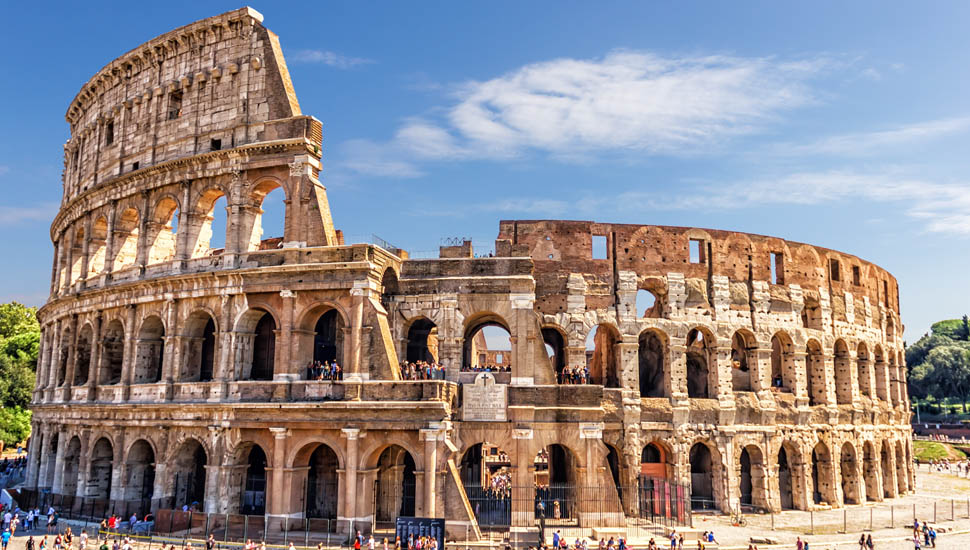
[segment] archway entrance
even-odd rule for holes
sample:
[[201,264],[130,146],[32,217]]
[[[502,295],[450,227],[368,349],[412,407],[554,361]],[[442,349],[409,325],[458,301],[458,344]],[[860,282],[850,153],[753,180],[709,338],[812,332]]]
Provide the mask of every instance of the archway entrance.
[[136,341],[135,350],[135,369],[133,379],[133,383],[137,384],[154,383],[161,380],[164,355],[164,346],[165,330],[160,318],[156,316],[150,316],[143,322]]
[[693,329],[688,333],[687,342],[687,384],[688,398],[708,398],[712,397],[709,387],[709,366],[710,352],[708,341],[711,337],[707,334],[697,329]]
[[275,351],[275,336],[276,326],[275,321],[269,313],[264,313],[256,324],[252,350],[252,360],[249,380],[272,380],[274,373]]
[[536,518],[544,518],[552,521],[567,522],[576,520],[575,469],[575,461],[568,449],[558,444],[552,444],[540,450],[534,460],[536,495]]
[[812,466],[811,476],[812,480],[813,502],[816,504],[829,503],[835,503],[834,492],[831,455],[825,443],[819,442],[814,448],[812,452]]
[[322,314],[317,321],[314,328],[315,336],[314,335],[313,359],[315,363],[324,364],[339,363],[343,361],[341,354],[343,346],[343,322],[337,310],[331,309]]
[[473,445],[463,455],[460,466],[460,475],[465,492],[480,527],[485,528],[495,526],[505,527],[511,525],[512,479],[510,456],[497,446],[486,442]]
[[855,448],[848,442],[842,446],[840,453],[840,463],[841,485],[843,496],[843,502],[846,504],[860,504],[859,478],[856,453]]
[[880,491],[878,486],[879,464],[876,460],[875,455],[875,451],[872,443],[867,441],[863,447],[863,478],[865,486],[865,497],[867,501],[876,501],[880,500]]
[[589,333],[586,340],[586,347],[587,365],[589,372],[590,383],[603,385],[607,387],[620,387],[619,374],[619,359],[616,349],[616,344],[620,342],[619,332],[612,326],[605,324],[600,324],[593,328]]
[[129,450],[126,462],[126,473],[125,500],[134,504],[140,510],[139,515],[146,513],[151,509],[151,503],[154,493],[155,471],[155,454],[149,443],[144,440],[138,440]]
[[732,387],[733,391],[752,391],[750,362],[749,361],[749,349],[754,348],[742,332],[735,332],[732,338],[732,348],[731,352],[732,370]]
[[308,461],[306,488],[305,514],[307,518],[316,518],[337,519],[338,489],[338,461],[336,453],[328,445],[320,444],[311,454]]
[[259,445],[253,445],[248,453],[247,466],[240,507],[240,513],[246,515],[264,515],[265,511],[266,478],[266,466],[267,462],[265,453]]
[[379,457],[377,467],[378,471],[375,490],[376,500],[376,523],[385,526],[392,525],[398,516],[415,516],[415,463],[413,457],[403,448],[397,445],[392,445],[383,451]]
[[689,457],[691,476],[691,501],[692,509],[715,509],[713,483],[713,461],[711,452],[707,445],[698,442],[690,449]]
[[559,383],[563,383],[563,371],[566,366],[566,360],[565,339],[562,333],[556,328],[547,327],[541,329],[545,349],[554,370]]
[[84,385],[88,382],[93,339],[93,331],[90,325],[85,325],[85,327],[80,331],[76,348],[75,370],[75,374],[73,382],[73,386],[80,386]]
[[[77,436],[73,436],[70,440],[64,454],[62,467],[63,469],[60,492],[61,494],[73,497],[77,494],[81,448],[80,440]],[[50,471],[53,472],[55,468],[53,466],[49,466]],[[56,450],[56,441],[54,447]]]
[[665,356],[663,343],[656,333],[652,331],[644,331],[639,338],[638,354],[640,397],[666,397],[665,371],[664,370]]
[[889,447],[888,441],[884,440],[881,446],[880,457],[882,468],[883,492],[884,498],[891,498],[895,495],[893,491],[894,485],[893,469],[890,455],[891,451]]
[[742,505],[750,506],[754,500],[752,496],[753,490],[751,467],[751,462],[750,455],[746,449],[742,449],[740,457],[740,500]]
[[742,505],[762,510],[767,508],[767,502],[765,482],[766,477],[764,456],[760,448],[754,445],[748,445],[742,449],[739,458],[740,474],[739,478],[740,484],[740,497]]
[[406,360],[409,362],[415,362],[422,361],[430,363],[438,363],[438,333],[437,326],[431,321],[425,318],[421,318],[413,321],[408,329],[407,341]]
[[173,479],[174,487],[172,495],[174,500],[174,508],[181,509],[184,505],[193,510],[203,510],[205,497],[207,455],[202,445],[196,439],[189,439],[182,444],[175,456],[173,465],[174,469]]
[[101,438],[95,443],[91,454],[89,472],[87,483],[87,496],[96,500],[110,501],[111,497],[113,454],[113,446],[107,438]]
[[494,315],[490,315],[467,327],[463,344],[462,371],[479,371],[488,370],[492,372],[499,372],[510,371],[512,367],[511,334],[504,320]]
[[791,466],[786,449],[782,446],[779,451],[777,460],[780,504],[783,510],[787,510],[794,509],[793,487]]

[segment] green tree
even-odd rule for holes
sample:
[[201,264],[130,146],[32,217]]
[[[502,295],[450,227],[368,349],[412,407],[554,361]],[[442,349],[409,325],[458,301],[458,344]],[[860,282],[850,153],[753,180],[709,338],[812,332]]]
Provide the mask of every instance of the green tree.
[[970,341],[970,319],[967,314],[962,317],[962,322],[960,327],[957,333],[958,338],[964,341]]
[[6,339],[19,334],[35,331],[39,333],[39,324],[36,315],[36,308],[26,306],[17,302],[12,302],[4,304],[0,304],[0,339]]
[[17,444],[29,436],[31,412],[27,409],[30,403],[34,386],[40,339],[40,330],[36,315],[36,309],[16,302],[0,304],[0,439],[7,444]]
[[935,348],[928,353],[926,362],[931,366],[932,370],[930,377],[931,384],[940,390],[943,396],[957,397],[961,399],[964,415],[967,411],[967,401],[970,396],[970,350],[958,345],[948,345]]
[[14,445],[24,441],[30,435],[30,427],[31,411],[18,407],[6,407],[0,409],[0,439],[7,445]]

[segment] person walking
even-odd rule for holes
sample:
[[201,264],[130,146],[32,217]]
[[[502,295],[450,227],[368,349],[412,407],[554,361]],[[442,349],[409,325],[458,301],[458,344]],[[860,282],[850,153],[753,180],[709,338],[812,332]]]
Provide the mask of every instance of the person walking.
[[800,537],[797,537],[795,547],[796,545],[796,550],[804,550],[804,544]]
[[866,546],[868,550],[873,550],[874,546],[871,534],[868,534],[866,538]]
[[0,537],[0,545],[2,545],[2,550],[7,550],[10,539],[12,535],[10,529],[5,529]]

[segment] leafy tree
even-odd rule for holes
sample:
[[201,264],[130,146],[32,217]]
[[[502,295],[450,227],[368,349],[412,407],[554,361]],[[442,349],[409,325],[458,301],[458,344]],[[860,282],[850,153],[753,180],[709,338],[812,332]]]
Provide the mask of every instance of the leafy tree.
[[30,435],[30,427],[31,411],[18,407],[5,407],[0,409],[0,439],[7,445],[13,445],[24,441]]
[[36,315],[36,308],[26,306],[17,302],[12,302],[4,304],[0,304],[0,339],[6,339],[19,334],[35,331],[39,332],[39,324]]
[[40,331],[35,309],[16,302],[0,304],[0,439],[9,445],[23,441],[30,433],[30,411],[26,409],[30,403],[34,386],[40,339]]
[[967,314],[962,317],[962,322],[957,332],[957,337],[961,340],[966,341],[970,341],[970,319]]
[[939,389],[942,395],[960,398],[963,406],[964,415],[967,411],[966,403],[970,394],[970,350],[958,345],[949,345],[935,348],[928,353],[926,362],[930,365],[932,372],[929,378],[932,385]]

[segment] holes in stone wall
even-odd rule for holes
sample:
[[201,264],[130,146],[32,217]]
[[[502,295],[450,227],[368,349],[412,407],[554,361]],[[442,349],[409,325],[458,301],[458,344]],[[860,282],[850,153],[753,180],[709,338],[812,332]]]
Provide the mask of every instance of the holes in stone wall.
[[841,281],[840,262],[836,259],[830,259],[829,265],[830,269],[830,277],[831,281],[836,282]]

